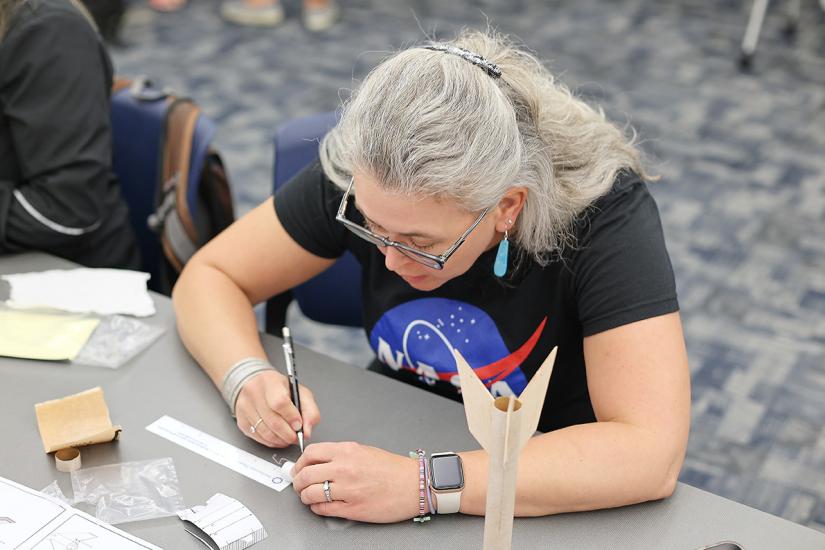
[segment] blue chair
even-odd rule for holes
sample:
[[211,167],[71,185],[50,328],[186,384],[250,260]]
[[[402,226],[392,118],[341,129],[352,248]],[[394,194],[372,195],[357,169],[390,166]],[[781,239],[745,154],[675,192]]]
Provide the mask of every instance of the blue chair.
[[[274,297],[267,302],[266,321],[266,332],[278,334],[285,323],[286,309],[294,297],[305,316],[318,322],[357,327],[363,326],[361,306],[361,267],[353,255],[346,251],[330,268],[308,281],[292,289],[291,293],[287,293]],[[318,159],[318,145],[320,140],[337,122],[336,113],[324,113],[294,120],[285,124],[278,130],[274,140],[275,159],[274,168],[274,192],[306,167]]]

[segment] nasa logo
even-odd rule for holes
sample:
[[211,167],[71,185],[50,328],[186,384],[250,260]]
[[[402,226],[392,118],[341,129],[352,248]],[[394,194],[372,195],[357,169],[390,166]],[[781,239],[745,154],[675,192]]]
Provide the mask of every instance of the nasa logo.
[[417,373],[426,382],[434,385],[436,380],[450,381],[457,390],[460,386],[452,350],[457,348],[494,396],[520,395],[528,381],[520,366],[534,348],[547,322],[546,316],[527,341],[512,353],[508,350],[494,321],[487,313],[475,306],[459,301],[442,298],[424,298],[404,303],[385,312],[370,332],[370,343],[379,360],[395,370],[405,370]]

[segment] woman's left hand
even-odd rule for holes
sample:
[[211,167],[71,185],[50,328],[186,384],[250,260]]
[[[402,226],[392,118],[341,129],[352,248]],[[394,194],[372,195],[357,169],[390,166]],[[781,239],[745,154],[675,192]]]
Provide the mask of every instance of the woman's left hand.
[[[293,486],[304,504],[308,504],[314,513],[324,516],[334,516],[366,522],[383,523],[397,522],[418,516],[419,478],[418,461],[376,448],[350,442],[324,442],[308,445],[293,469]],[[323,483],[328,480],[331,502],[327,502],[323,489]]]

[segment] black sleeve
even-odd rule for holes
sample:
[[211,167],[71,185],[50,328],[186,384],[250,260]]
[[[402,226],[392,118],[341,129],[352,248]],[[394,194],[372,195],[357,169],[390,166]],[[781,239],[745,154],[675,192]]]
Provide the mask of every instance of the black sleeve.
[[667,251],[657,207],[644,182],[634,175],[621,177],[610,193],[597,201],[578,225],[579,243],[572,257],[573,278],[576,302],[584,337],[637,321],[677,311],[678,305],[673,271]]
[[280,188],[275,194],[274,205],[277,217],[286,231],[299,245],[312,254],[326,258],[338,258],[346,249],[347,230],[334,219],[343,194],[324,174],[320,164],[316,162],[305,169]]
[[10,28],[0,47],[0,108],[7,124],[20,174],[20,181],[0,181],[0,252],[27,249],[55,250],[98,228],[105,213],[104,202],[111,175],[111,149],[109,91],[111,79],[111,65],[93,28],[76,9],[67,9],[35,14]]

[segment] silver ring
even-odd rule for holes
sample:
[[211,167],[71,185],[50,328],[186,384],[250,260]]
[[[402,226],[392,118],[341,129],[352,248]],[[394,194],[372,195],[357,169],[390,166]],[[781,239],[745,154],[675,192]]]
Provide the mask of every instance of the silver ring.
[[254,425],[251,425],[249,429],[252,434],[256,433],[256,431],[259,425],[263,422],[263,418],[259,416],[259,418]]
[[325,480],[323,484],[323,490],[326,501],[327,502],[332,502],[333,500],[331,497],[330,486],[330,482],[329,480]]

